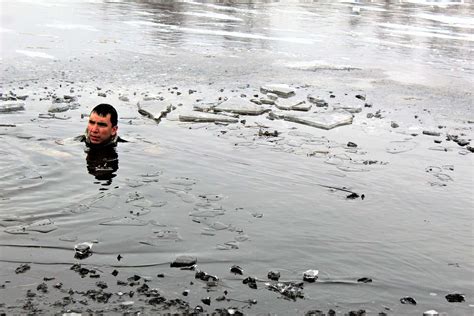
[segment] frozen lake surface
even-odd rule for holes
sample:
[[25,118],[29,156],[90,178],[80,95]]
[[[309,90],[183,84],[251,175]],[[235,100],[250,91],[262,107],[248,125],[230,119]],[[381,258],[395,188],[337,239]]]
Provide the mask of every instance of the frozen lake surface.
[[[8,314],[101,311],[113,313],[138,312],[149,314],[156,310],[191,311],[200,304],[206,313],[233,307],[245,314],[303,315],[310,310],[335,311],[339,315],[364,309],[368,315],[421,315],[430,308],[449,316],[473,314],[473,207],[474,177],[472,145],[474,117],[472,97],[474,22],[472,1],[114,1],[0,1],[1,36],[0,171],[0,311]],[[95,169],[82,144],[72,140],[86,128],[87,115],[97,103],[110,102],[119,110],[119,135],[131,142],[119,144],[112,169]],[[180,115],[189,114],[195,107],[212,109],[225,100],[266,107],[259,116],[218,112],[233,119],[234,123],[193,123],[180,121]],[[280,272],[282,281],[303,282],[304,271],[319,269],[319,280],[303,283],[302,295],[294,300],[273,290],[268,271]],[[322,117],[334,112],[353,116],[350,124],[326,130],[288,120],[288,116]],[[170,267],[170,263],[181,254],[197,257],[197,269],[219,277],[218,283],[195,278],[195,272]],[[137,106],[170,106],[170,112],[158,122],[140,114]],[[295,92],[289,97],[268,95],[259,88],[269,84],[285,84]],[[75,244],[93,242],[92,255],[82,260],[73,257]],[[94,271],[80,275],[69,268],[76,263]],[[448,303],[447,294],[463,294],[464,302]],[[255,290],[242,282],[247,277],[257,278]],[[229,272],[233,264],[243,268],[243,276]],[[283,109],[296,105],[310,108],[305,112]],[[23,273],[14,270],[26,262],[31,268]],[[400,303],[405,296],[416,300],[416,305]],[[144,284],[158,291],[144,291]]]

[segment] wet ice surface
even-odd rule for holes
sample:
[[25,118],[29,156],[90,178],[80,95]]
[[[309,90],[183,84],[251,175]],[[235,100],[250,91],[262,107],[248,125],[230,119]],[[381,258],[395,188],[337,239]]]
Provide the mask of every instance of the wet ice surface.
[[[472,5],[451,5],[445,2],[367,3],[336,2],[311,4],[279,3],[226,6],[209,3],[187,2],[172,5],[128,2],[2,2],[2,104],[24,104],[0,113],[0,161],[1,289],[6,311],[95,310],[137,311],[164,308],[155,292],[136,290],[145,283],[170,300],[181,297],[191,308],[201,304],[208,313],[218,308],[235,307],[247,314],[264,313],[300,314],[313,309],[343,313],[364,308],[369,313],[408,314],[419,315],[431,309],[452,314],[472,313],[472,229],[473,155],[460,140],[472,140],[472,98],[469,82],[472,75]],[[202,123],[180,122],[180,115],[235,100],[252,105],[251,99],[266,102],[272,98],[261,91],[262,85],[287,84],[296,94],[280,100],[311,103],[309,111],[286,111],[272,104],[257,105],[276,113],[319,115],[341,107],[354,108],[352,124],[327,130],[271,117],[267,110],[253,116],[220,111],[235,123]],[[119,168],[109,180],[88,173],[83,145],[71,139],[84,130],[90,109],[100,101],[115,104],[120,114],[119,135],[132,142],[118,144]],[[194,277],[196,273],[168,267],[180,255],[197,257],[197,269],[220,278],[216,283]],[[172,103],[172,110],[157,121],[138,111],[137,103],[150,104]],[[74,259],[76,244],[93,244],[90,257]],[[318,281],[299,287],[305,271],[319,270]],[[448,303],[445,294],[465,293],[466,303]],[[282,283],[266,285],[268,271],[280,272]],[[63,291],[73,289],[75,302],[62,299],[66,294],[54,286],[61,281]],[[16,276],[15,269],[27,262],[32,268]],[[413,297],[418,305],[400,304],[402,297]],[[308,95],[326,101],[327,107],[310,102]],[[233,264],[243,268],[243,276],[229,272]],[[95,271],[69,270],[74,263]],[[102,290],[101,295],[77,293],[91,289]],[[100,288],[96,281],[106,281],[108,289]],[[210,307],[200,300],[211,297]],[[356,282],[369,277],[373,283]],[[256,281],[242,283],[249,276]],[[215,300],[225,294],[228,300]],[[141,280],[127,281],[137,275]],[[179,309],[179,303],[167,308]]]

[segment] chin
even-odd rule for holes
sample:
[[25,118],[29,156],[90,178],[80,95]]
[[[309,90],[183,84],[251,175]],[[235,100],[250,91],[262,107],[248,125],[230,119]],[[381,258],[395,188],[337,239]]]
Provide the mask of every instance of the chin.
[[90,140],[91,143],[96,145],[102,143],[102,141],[101,140],[95,141],[91,139]]

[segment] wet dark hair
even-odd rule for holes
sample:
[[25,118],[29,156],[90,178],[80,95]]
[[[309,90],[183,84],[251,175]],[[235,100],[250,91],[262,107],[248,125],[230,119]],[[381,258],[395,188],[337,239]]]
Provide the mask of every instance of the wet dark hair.
[[94,112],[101,116],[105,117],[108,115],[106,114],[111,114],[111,121],[112,127],[116,126],[118,122],[118,116],[117,112],[113,106],[109,104],[102,103],[95,106],[91,112],[91,113]]

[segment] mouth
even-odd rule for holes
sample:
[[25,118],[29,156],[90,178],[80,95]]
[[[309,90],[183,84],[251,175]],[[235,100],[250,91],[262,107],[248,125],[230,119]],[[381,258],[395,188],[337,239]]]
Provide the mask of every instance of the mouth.
[[89,138],[92,143],[97,143],[101,140],[100,139],[99,137],[91,136],[90,134]]

